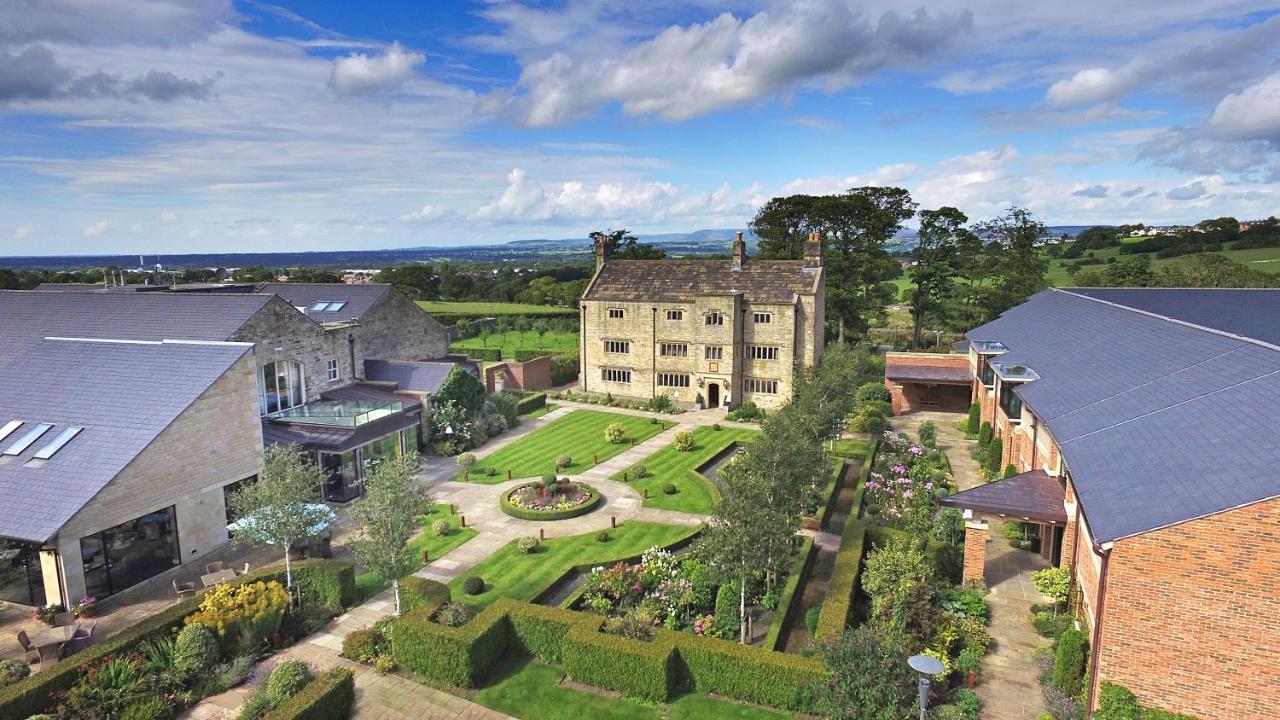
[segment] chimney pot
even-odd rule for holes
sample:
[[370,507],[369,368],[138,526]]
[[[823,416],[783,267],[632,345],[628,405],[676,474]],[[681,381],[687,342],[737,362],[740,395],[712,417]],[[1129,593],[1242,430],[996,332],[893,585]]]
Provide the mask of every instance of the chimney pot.
[[746,258],[746,251],[745,242],[743,237],[743,233],[740,231],[736,233],[736,237],[733,243],[732,254],[733,263],[731,268],[735,271],[741,270]]

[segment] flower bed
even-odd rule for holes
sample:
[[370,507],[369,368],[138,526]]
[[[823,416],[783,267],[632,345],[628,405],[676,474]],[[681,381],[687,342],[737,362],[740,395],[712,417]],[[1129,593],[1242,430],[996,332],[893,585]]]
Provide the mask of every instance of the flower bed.
[[890,432],[885,434],[877,450],[873,469],[865,483],[867,512],[877,516],[878,523],[924,535],[932,528],[937,507],[937,500],[955,492],[955,484],[943,454],[938,449],[912,443],[909,438],[897,433]]
[[541,481],[522,484],[503,494],[500,500],[500,506],[504,513],[521,519],[532,520],[558,520],[581,516],[597,508],[600,501],[599,493],[588,484],[547,476]]

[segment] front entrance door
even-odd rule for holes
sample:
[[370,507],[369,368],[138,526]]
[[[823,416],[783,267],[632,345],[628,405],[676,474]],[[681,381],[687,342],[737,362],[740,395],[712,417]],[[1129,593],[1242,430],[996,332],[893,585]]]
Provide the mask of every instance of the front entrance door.
[[716,408],[720,406],[720,389],[718,383],[709,383],[707,387],[707,408]]

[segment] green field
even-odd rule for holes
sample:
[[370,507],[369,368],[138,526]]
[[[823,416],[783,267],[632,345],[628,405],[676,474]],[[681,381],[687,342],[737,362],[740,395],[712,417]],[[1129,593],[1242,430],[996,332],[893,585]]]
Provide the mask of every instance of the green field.
[[454,315],[565,315],[573,316],[577,314],[576,308],[544,305],[536,305],[516,303],[482,302],[415,301],[421,308],[431,314]]
[[574,354],[578,353],[579,334],[575,332],[550,331],[540,335],[537,331],[518,331],[512,330],[485,336],[476,336],[455,342],[450,345],[451,350],[471,350],[487,348],[501,348],[503,358],[514,358],[517,350],[533,350],[550,354]]
[[512,658],[505,663],[487,687],[477,693],[473,699],[481,705],[527,720],[660,720],[665,717],[669,720],[779,720],[793,716],[757,707],[725,701],[703,695],[687,694],[668,705],[658,706],[636,702],[623,698],[616,699],[560,685],[565,674],[561,669],[527,658]]
[[[724,428],[718,431],[707,425],[694,430],[694,450],[679,452],[671,444],[643,459],[647,476],[638,480],[633,477],[623,480],[625,471],[615,474],[612,479],[628,483],[641,494],[648,489],[650,497],[642,502],[646,506],[703,514],[711,512],[717,496],[716,490],[696,469],[733,443],[750,440],[758,431],[748,429]],[[674,484],[678,492],[670,495],[662,493],[662,487],[668,483]]]
[[[513,540],[467,572],[448,583],[453,598],[478,610],[503,597],[529,602],[574,566],[589,564],[606,564],[621,559],[639,555],[651,547],[670,545],[696,532],[696,528],[634,521],[628,521],[609,531],[610,541],[600,543],[595,532],[546,540],[531,554],[521,553]],[[477,595],[466,595],[462,587],[467,576],[479,576],[485,580],[485,591]]]
[[[597,462],[602,462],[629,448],[632,440],[638,443],[659,433],[667,427],[664,423],[652,423],[648,417],[588,410],[577,410],[534,431],[476,463],[470,473],[471,482],[494,483],[505,481],[509,470],[514,478],[531,477],[556,472],[555,460],[562,455],[569,455],[573,463],[559,472],[566,474],[579,473]],[[619,444],[608,443],[603,435],[605,427],[615,422],[624,425],[625,441]],[[497,473],[490,478],[485,472],[491,467]]]
[[[436,504],[429,514],[420,517],[421,532],[409,541],[408,546],[416,557],[421,557],[423,550],[427,550],[432,561],[466,542],[476,535],[477,531],[473,528],[461,528],[459,518],[449,513],[449,506]],[[366,571],[357,576],[357,585],[365,590],[364,597],[369,598],[389,586],[389,581],[370,571]],[[436,536],[430,526],[439,519],[449,522],[451,529],[447,535]]]

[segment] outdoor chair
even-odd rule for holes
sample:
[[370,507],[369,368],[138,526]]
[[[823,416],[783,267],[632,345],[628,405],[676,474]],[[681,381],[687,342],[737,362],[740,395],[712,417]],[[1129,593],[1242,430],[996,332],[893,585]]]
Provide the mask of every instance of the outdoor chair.
[[23,649],[24,654],[24,658],[28,664],[38,662],[40,658],[36,648],[32,646],[28,634],[23,630],[17,631],[17,640]]
[[49,664],[55,663],[61,659],[65,644],[64,642],[50,645],[44,645],[37,648],[41,669],[45,668]]
[[175,579],[171,580],[176,593],[179,598],[190,596],[194,596],[196,592],[196,582],[188,582],[180,583]]
[[223,561],[216,561],[205,564],[205,575],[223,571],[225,566]]
[[53,627],[63,627],[73,625],[76,619],[74,613],[71,612],[57,613],[54,617]]
[[71,640],[69,650],[73,653],[79,652],[89,647],[92,643],[94,630],[97,621],[95,619],[86,626],[78,626],[76,631]]
[[250,568],[250,562],[246,561],[241,569],[235,571],[239,575],[248,575]]

